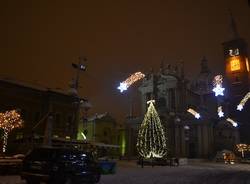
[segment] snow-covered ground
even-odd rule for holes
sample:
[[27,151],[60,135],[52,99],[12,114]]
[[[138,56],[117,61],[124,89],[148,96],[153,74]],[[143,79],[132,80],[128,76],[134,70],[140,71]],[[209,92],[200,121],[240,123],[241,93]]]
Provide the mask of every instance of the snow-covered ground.
[[[142,168],[138,166],[134,162],[120,161],[118,165],[116,174],[112,175],[103,175],[99,184],[216,184],[214,183],[223,184],[250,184],[250,165],[244,164],[227,165],[223,164],[213,163],[195,163],[177,167],[161,166],[156,166],[152,168],[151,166],[146,166]],[[0,176],[0,184],[25,184],[25,182],[20,180],[20,176]]]

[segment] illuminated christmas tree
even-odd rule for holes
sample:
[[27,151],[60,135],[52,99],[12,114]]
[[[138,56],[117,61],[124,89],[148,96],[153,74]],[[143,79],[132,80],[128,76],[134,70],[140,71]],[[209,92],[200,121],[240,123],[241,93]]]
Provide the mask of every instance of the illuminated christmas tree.
[[147,102],[149,105],[143,121],[140,128],[138,133],[137,144],[137,149],[140,155],[145,158],[151,158],[153,157],[160,158],[167,154],[167,140],[165,135],[164,130],[157,112],[153,104],[155,100],[151,100]]
[[4,129],[3,130],[3,153],[7,152],[6,151],[7,141],[9,133],[15,128],[18,128],[22,126],[23,122],[19,113],[15,110],[10,110],[12,111],[7,111],[4,113],[0,113],[0,128]]

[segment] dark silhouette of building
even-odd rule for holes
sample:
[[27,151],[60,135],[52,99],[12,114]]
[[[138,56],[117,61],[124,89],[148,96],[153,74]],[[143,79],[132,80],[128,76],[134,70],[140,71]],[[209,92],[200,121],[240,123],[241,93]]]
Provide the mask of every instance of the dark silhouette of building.
[[250,136],[248,131],[250,128],[250,105],[248,101],[244,107],[241,111],[237,111],[237,106],[245,95],[249,92],[250,86],[250,69],[248,53],[248,47],[246,41],[240,37],[234,18],[230,11],[230,36],[229,40],[223,43],[224,56],[225,60],[225,66],[226,88],[227,93],[226,95],[228,106],[229,111],[229,115],[234,118],[239,122],[240,137],[241,143],[250,143]]
[[[58,138],[75,139],[77,134],[77,122],[75,116],[77,98],[61,91],[48,89],[46,88],[40,87],[2,79],[0,82],[0,111],[3,112],[6,110],[18,109],[21,113],[21,116],[24,121],[23,127],[19,129],[15,129],[12,133],[11,131],[8,141],[7,151],[12,152],[20,151],[23,152],[28,149],[34,138],[38,139],[44,136],[47,119],[50,112],[53,116],[52,131],[52,136]],[[27,143],[21,144],[23,140]]]

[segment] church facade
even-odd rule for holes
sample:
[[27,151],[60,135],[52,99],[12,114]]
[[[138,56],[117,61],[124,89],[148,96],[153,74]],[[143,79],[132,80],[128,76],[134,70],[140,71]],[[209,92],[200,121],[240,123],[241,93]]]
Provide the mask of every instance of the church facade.
[[[168,145],[168,156],[172,156],[193,158],[209,158],[214,156],[216,152],[224,149],[235,150],[235,144],[239,143],[238,128],[234,127],[224,119],[218,118],[217,111],[218,101],[212,90],[212,83],[213,77],[208,67],[207,61],[204,57],[201,62],[201,68],[200,72],[194,81],[189,82],[185,77],[182,65],[173,67],[170,65],[165,66],[162,62],[159,72],[152,72],[147,75],[140,86],[139,89],[141,96],[141,110],[142,114],[145,114],[147,110],[147,101],[152,99],[156,100],[155,105],[166,133]],[[137,157],[137,151],[136,149],[137,133],[143,119],[143,116],[134,118],[134,117],[128,118],[126,122],[127,138],[127,144],[126,155],[130,157]],[[188,107],[194,109],[201,114],[201,118],[197,119],[187,111]]]
[[[129,117],[126,121],[126,127],[127,145],[126,154],[129,158],[138,156],[136,148],[137,134],[139,128],[143,120],[143,117],[147,110],[147,101],[152,99],[156,100],[155,105],[165,130],[168,141],[168,156],[172,156],[194,158],[211,158],[215,156],[217,152],[226,149],[236,152],[236,144],[241,143],[250,144],[250,135],[248,131],[250,127],[250,104],[246,103],[243,111],[237,111],[237,105],[240,101],[250,90],[250,69],[248,55],[248,49],[246,41],[240,37],[233,17],[231,13],[230,18],[230,39],[222,44],[223,49],[225,70],[222,74],[224,79],[223,84],[226,87],[225,96],[215,97],[213,90],[213,80],[215,76],[210,70],[206,58],[202,58],[200,71],[196,78],[191,82],[186,79],[182,65],[174,66],[161,64],[159,71],[147,74],[139,88],[141,96],[141,117]],[[200,113],[201,118],[197,119],[187,111],[190,107]],[[239,126],[236,127],[228,121],[228,118],[236,120]],[[223,111],[223,117],[218,117],[218,110],[220,107]]]

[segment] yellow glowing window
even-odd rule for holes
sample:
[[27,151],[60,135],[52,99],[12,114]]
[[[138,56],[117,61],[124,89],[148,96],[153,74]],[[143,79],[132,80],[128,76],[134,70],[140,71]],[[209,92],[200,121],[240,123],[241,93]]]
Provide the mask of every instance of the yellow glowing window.
[[240,69],[240,60],[238,59],[234,59],[230,61],[231,71],[241,70]]
[[248,58],[246,58],[246,64],[247,70],[249,73],[249,65]]

